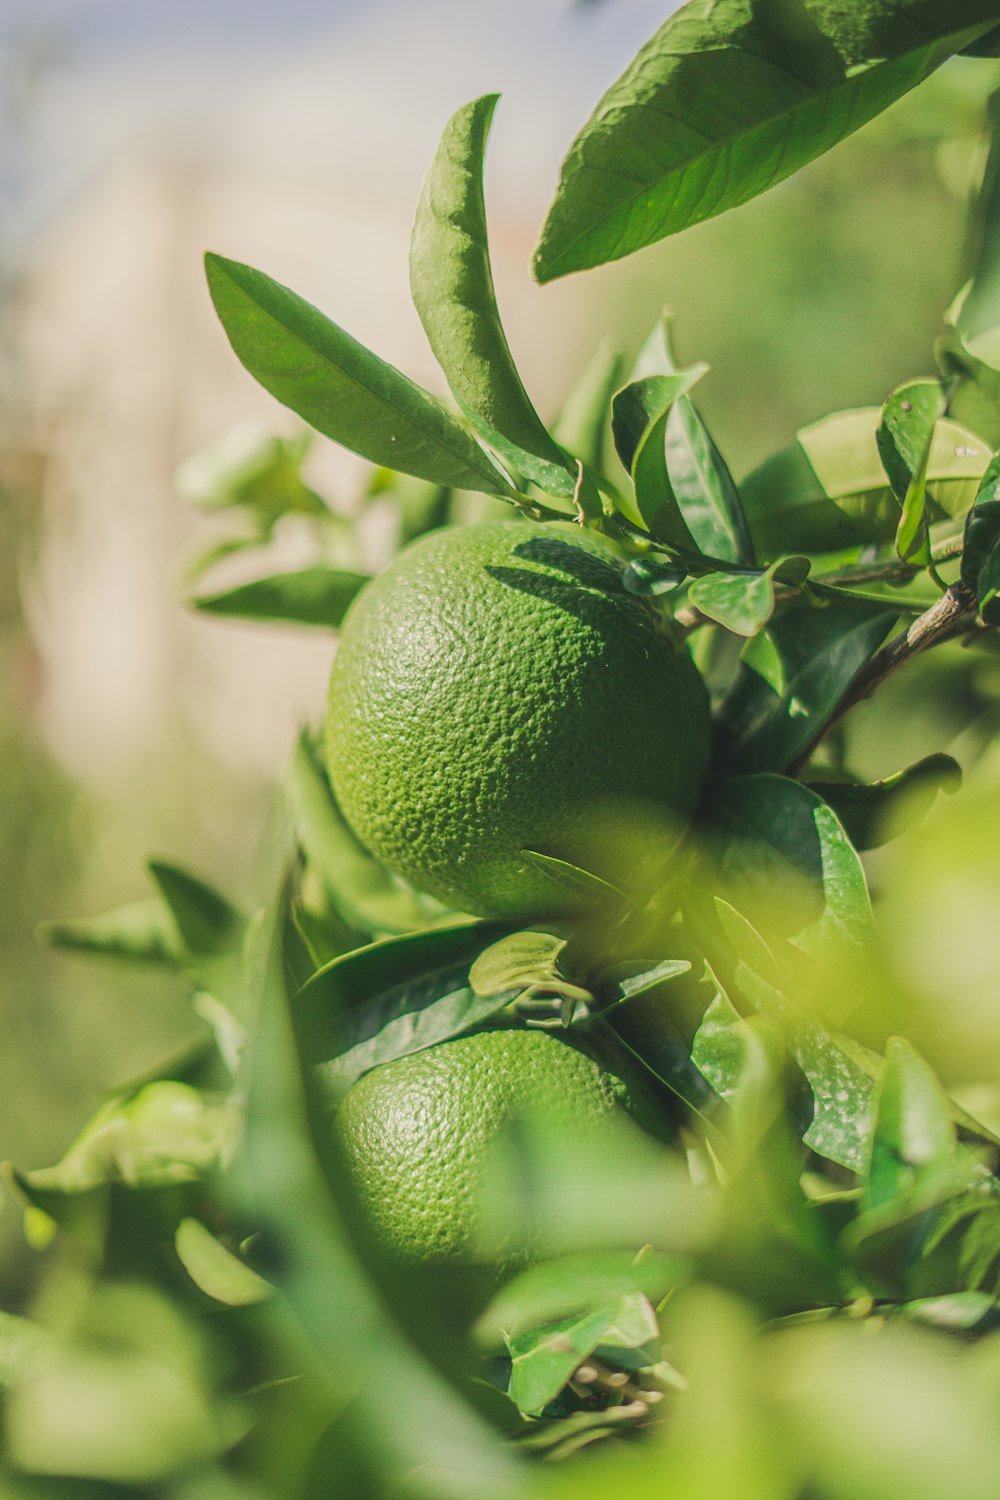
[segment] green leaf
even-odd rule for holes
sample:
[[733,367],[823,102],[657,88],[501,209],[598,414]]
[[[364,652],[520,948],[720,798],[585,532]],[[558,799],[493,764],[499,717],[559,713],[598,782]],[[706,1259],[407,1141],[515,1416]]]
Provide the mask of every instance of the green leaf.
[[989,102],[990,149],[971,223],[973,247],[970,280],[961,302],[955,322],[955,331],[962,345],[973,357],[995,371],[1000,369],[1000,250],[997,243],[1000,230],[1000,92],[995,92]]
[[294,998],[295,1027],[303,1051],[335,1098],[372,1067],[432,1046],[482,1023],[510,1003],[513,993],[477,995],[468,983],[472,961],[498,933],[497,924],[467,923],[457,927],[435,929],[377,943],[332,961],[316,974]]
[[899,612],[880,603],[845,597],[818,608],[805,604],[783,611],[743,649],[741,670],[720,711],[720,760],[724,769],[750,772],[786,769],[821,730],[853,681],[890,632]]
[[779,934],[801,950],[820,959],[832,960],[848,946],[863,944],[874,936],[871,909],[863,867],[833,810],[803,784],[780,776],[762,774],[727,778],[715,784],[707,800],[710,828],[716,839],[714,865],[728,899],[760,929]]
[[323,567],[315,567],[255,580],[216,594],[194,596],[188,602],[195,608],[206,613],[252,620],[282,621],[334,630],[339,627],[348,607],[367,580],[365,575]]
[[634,488],[636,508],[643,522],[654,537],[683,552],[698,553],[698,545],[686,522],[668,473],[666,454],[666,432],[672,404],[705,372],[706,366],[696,366],[682,373],[670,375],[654,375],[631,383],[614,397],[612,408],[612,428],[616,449],[623,464],[629,471]]
[[401,884],[360,845],[342,818],[311,737],[304,732],[296,746],[284,788],[297,838],[311,866],[319,873],[330,901],[345,920],[365,938],[401,933],[425,926],[441,908],[427,898],[419,897]]
[[[741,482],[740,491],[760,558],[770,560],[792,550],[814,553],[890,540],[899,523],[899,506],[882,465],[876,435],[882,415],[881,408],[869,407],[835,413],[801,429],[793,443],[769,458]],[[927,471],[927,513],[930,520],[962,514],[971,503],[991,455],[985,442],[957,423],[944,418],[935,425]]]
[[684,1257],[649,1254],[638,1256],[620,1252],[597,1252],[573,1256],[565,1256],[528,1268],[503,1285],[475,1326],[476,1343],[485,1348],[494,1347],[505,1335],[539,1329],[569,1316],[590,1316],[628,1296],[641,1295],[655,1306],[690,1272],[690,1262]]
[[247,1102],[246,1134],[235,1177],[246,1219],[260,1226],[262,1243],[272,1248],[265,1268],[294,1320],[293,1331],[307,1341],[323,1381],[321,1400],[334,1412],[351,1402],[351,1420],[366,1437],[352,1462],[352,1475],[369,1454],[372,1466],[362,1481],[365,1492],[406,1493],[417,1470],[425,1473],[427,1492],[441,1491],[445,1475],[461,1474],[469,1493],[514,1500],[521,1488],[513,1463],[471,1405],[454,1392],[402,1334],[352,1243],[340,1206],[342,1184],[326,1179],[322,1163],[329,1162],[329,1118],[308,1061],[298,1050],[286,988],[282,941],[286,926],[287,889],[280,892],[255,932],[251,1003],[256,1015],[244,1077]]
[[[562,1390],[578,1366],[602,1344],[624,1349],[640,1346],[660,1337],[655,1317],[646,1299],[637,1293],[628,1293],[598,1311],[578,1317],[563,1319],[550,1326],[513,1335],[507,1340],[512,1364],[509,1395],[525,1415],[538,1415]],[[657,1363],[658,1352],[648,1363]]]
[[214,306],[238,358],[259,383],[317,430],[374,463],[448,486],[514,500],[516,492],[470,435],[430,394],[372,353],[294,292],[248,266],[208,253],[206,271]]
[[716,992],[704,1015],[695,1035],[691,1049],[691,1060],[721,1099],[730,1101],[736,1093],[747,1066],[747,1040],[745,1023],[709,967],[707,971]]
[[974,589],[981,610],[992,600],[1000,587],[1000,455],[995,455],[984,475],[974,503],[966,519],[963,541],[960,582],[968,591]]
[[866,1208],[876,1208],[910,1194],[930,1179],[938,1180],[943,1170],[951,1170],[958,1147],[948,1099],[930,1067],[904,1038],[891,1038],[887,1046],[885,1067],[875,1097],[875,1123],[863,1202]]
[[560,184],[535,252],[534,273],[541,282],[621,257],[755,197],[839,142],[921,81],[950,54],[971,44],[997,24],[994,0],[900,0],[889,9],[881,0],[816,0],[806,9],[801,6],[748,6],[744,0],[690,0],[662,26],[603,97],[563,163]]
[[936,753],[893,775],[873,783],[859,784],[848,782],[809,782],[809,788],[832,807],[854,847],[861,851],[879,847],[922,819],[935,800],[939,790],[952,795],[961,784],[962,772],[958,763],[949,755]]
[[814,1152],[858,1173],[866,1160],[874,1072],[862,1050],[829,1031],[795,1001],[793,982],[752,924],[727,901],[717,897],[712,901],[718,930],[705,926],[701,937],[715,969],[732,973],[726,975],[727,993],[741,995],[751,1008],[776,1026],[809,1085],[811,1096],[811,1117],[802,1138]]
[[240,507],[251,512],[267,534],[282,515],[293,513],[330,517],[330,511],[320,497],[301,480],[300,470],[313,436],[307,429],[292,439],[281,438],[254,422],[243,422],[225,432],[208,447],[184,460],[176,473],[176,485],[183,499],[207,509]]
[[197,1219],[185,1218],[178,1224],[174,1243],[178,1258],[199,1289],[214,1300],[229,1306],[244,1306],[256,1304],[271,1296],[273,1290],[267,1281],[227,1248]]
[[531,849],[524,849],[520,851],[522,857],[549,876],[558,886],[572,894],[582,906],[612,902],[619,905],[630,906],[631,902],[625,893],[609,882],[564,860]]
[[73,1298],[64,1298],[56,1326],[40,1347],[26,1375],[9,1393],[5,1411],[5,1461],[13,1467],[12,1484],[5,1475],[4,1494],[22,1500],[72,1495],[74,1500],[125,1495],[176,1495],[188,1475],[216,1473],[214,1459],[245,1437],[252,1422],[248,1408],[225,1389],[214,1389],[223,1374],[203,1346],[197,1326],[157,1288],[136,1281],[104,1281],[85,1289],[78,1279]]
[[109,1099],[85,1127],[58,1164],[18,1175],[18,1182],[35,1202],[37,1195],[82,1193],[112,1182],[145,1188],[198,1180],[231,1152],[239,1131],[239,1118],[233,1104],[210,1102],[195,1089],[174,1081],[155,1081],[130,1097]]
[[756,635],[770,620],[775,608],[775,577],[785,565],[780,561],[760,573],[718,573],[707,574],[695,580],[688,591],[688,598],[700,612],[732,632],[745,637]]
[[447,125],[420,195],[410,248],[410,292],[433,351],[458,402],[484,440],[495,447],[522,474],[550,493],[571,499],[576,485],[575,465],[569,463],[538,417],[518,375],[499,317],[490,262],[483,190],[483,166],[486,143],[498,95],[487,95],[456,111]]
[[665,960],[636,960],[604,970],[599,977],[599,986],[602,1002],[602,1011],[613,1008],[649,992],[665,983],[690,971],[692,966],[687,959]]
[[246,919],[222,894],[179,865],[160,859],[150,859],[146,864],[175,921],[185,950],[189,955],[224,955],[240,944]]
[[487,948],[477,957],[469,972],[469,986],[478,999],[503,994],[543,991],[561,995],[567,999],[586,1003],[592,999],[590,991],[568,982],[559,970],[559,958],[566,945],[566,939],[547,933],[528,930],[510,934]]
[[36,930],[38,938],[47,945],[135,961],[163,964],[176,968],[180,962],[181,946],[177,927],[165,903],[158,896],[132,903],[92,918],[48,921],[40,924]]
[[[699,550],[704,555],[735,564],[752,565],[756,559],[741,498],[725,462],[692,400],[682,392],[669,410],[665,431],[665,456],[668,475],[676,501]],[[633,379],[681,374],[672,348],[670,319],[665,315],[653,329],[637,358]]]
[[885,404],[876,436],[880,456],[894,493],[902,509],[896,533],[896,551],[901,560],[925,566],[930,560],[928,525],[926,509],[928,471],[936,426],[946,409],[946,398],[940,381],[920,380],[907,383],[894,391]]
[[685,568],[672,566],[655,557],[650,556],[631,559],[622,573],[622,582],[627,591],[639,597],[657,597],[673,592],[684,582],[688,575]]

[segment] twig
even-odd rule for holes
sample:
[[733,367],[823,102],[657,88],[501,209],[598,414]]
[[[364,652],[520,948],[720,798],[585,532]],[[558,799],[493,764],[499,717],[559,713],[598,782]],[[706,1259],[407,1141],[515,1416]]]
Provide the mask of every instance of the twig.
[[892,674],[913,657],[969,628],[976,618],[976,598],[974,589],[957,582],[938,600],[873,656],[845,693],[826,723],[788,767],[785,774],[794,778],[800,777],[823,739],[853,706],[871,696]]
[[[906,583],[918,576],[922,568],[896,559],[887,559],[870,564],[856,563],[836,572],[816,574],[814,581],[833,586],[857,584],[880,581]],[[958,557],[963,550],[963,535],[959,534],[939,542],[930,552],[933,565]]]

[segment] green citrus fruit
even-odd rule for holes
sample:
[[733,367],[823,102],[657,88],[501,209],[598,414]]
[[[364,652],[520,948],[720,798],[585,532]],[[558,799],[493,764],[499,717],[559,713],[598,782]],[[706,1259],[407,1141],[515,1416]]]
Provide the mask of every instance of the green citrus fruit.
[[709,716],[705,689],[686,651],[665,634],[646,603],[624,590],[621,559],[611,544],[571,523],[527,524],[518,520],[452,528],[430,534],[409,548],[359,595],[345,619],[331,677],[326,744],[330,779],[343,814],[363,843],[412,884],[462,910],[496,916],[538,914],[566,901],[551,877],[523,858],[525,848],[568,861],[617,884],[634,885],[658,867],[696,807],[709,755]]
[[452,1040],[381,1066],[363,1076],[346,1094],[336,1117],[335,1135],[366,1227],[383,1251],[409,1262],[438,1263],[460,1259],[475,1243],[483,1166],[491,1146],[512,1116],[526,1111],[543,1113],[547,1125],[571,1129],[575,1138],[595,1130],[627,1130],[629,1114],[648,1125],[655,1109],[642,1083],[627,1082],[560,1037],[538,1029],[489,1030]]

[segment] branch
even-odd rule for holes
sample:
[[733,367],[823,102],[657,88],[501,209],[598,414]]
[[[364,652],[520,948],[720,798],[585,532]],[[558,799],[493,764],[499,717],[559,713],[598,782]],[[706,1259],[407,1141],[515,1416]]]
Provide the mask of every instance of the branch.
[[[844,586],[880,581],[905,583],[913,580],[921,572],[921,567],[892,558],[872,563],[856,563],[834,572],[817,574],[813,581],[829,585]],[[958,534],[937,543],[931,550],[931,561],[936,564],[953,559],[961,554],[964,542],[963,534]]]
[[967,630],[975,622],[977,607],[975,589],[957,582],[938,600],[874,655],[847,690],[830,717],[810,742],[789,766],[784,774],[799,779],[824,737],[856,704],[868,698],[896,671],[908,661],[934,646]]

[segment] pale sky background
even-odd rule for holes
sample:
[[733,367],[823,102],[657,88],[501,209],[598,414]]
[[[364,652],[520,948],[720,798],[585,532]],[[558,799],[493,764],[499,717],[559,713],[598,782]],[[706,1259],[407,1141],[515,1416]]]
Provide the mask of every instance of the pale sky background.
[[366,183],[379,195],[416,189],[448,114],[479,93],[496,90],[504,95],[493,132],[489,186],[504,211],[516,200],[540,217],[556,181],[559,161],[598,97],[675,5],[674,0],[478,0],[324,0],[281,0],[281,4],[227,0],[4,0],[0,10],[0,73],[8,116],[15,109],[25,73],[39,59],[29,108],[0,151],[0,182],[14,245],[22,247],[40,225],[118,157],[165,147],[210,160],[279,163],[289,171]]

